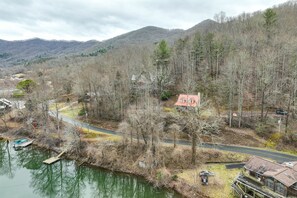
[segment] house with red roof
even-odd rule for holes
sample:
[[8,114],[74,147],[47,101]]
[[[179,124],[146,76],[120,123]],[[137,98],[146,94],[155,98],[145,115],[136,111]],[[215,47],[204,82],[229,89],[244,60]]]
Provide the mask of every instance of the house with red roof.
[[197,94],[199,95],[192,95],[184,94],[180,94],[176,103],[175,104],[176,107],[182,109],[193,109],[197,107],[200,107],[200,93]]

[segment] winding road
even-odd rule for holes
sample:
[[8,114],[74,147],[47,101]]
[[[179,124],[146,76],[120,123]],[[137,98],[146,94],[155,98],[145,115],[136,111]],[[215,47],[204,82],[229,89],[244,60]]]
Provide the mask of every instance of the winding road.
[[[282,162],[297,161],[297,156],[295,155],[291,155],[286,153],[258,148],[249,147],[241,146],[225,145],[221,144],[203,143],[199,145],[200,146],[198,147],[216,149],[226,151],[241,153],[258,156],[260,157],[267,158],[274,160],[278,162],[283,163]],[[59,118],[63,120],[64,122],[77,126],[90,129],[91,130],[108,134],[121,136],[121,133],[119,132],[114,131],[101,128],[91,125],[87,123],[76,120],[73,119],[63,115],[59,114]],[[187,146],[191,145],[191,142],[186,140],[177,140],[177,144],[181,145],[185,145]],[[166,143],[173,143],[173,139],[164,139],[163,142]],[[49,114],[52,116],[56,116],[55,112],[50,111]]]

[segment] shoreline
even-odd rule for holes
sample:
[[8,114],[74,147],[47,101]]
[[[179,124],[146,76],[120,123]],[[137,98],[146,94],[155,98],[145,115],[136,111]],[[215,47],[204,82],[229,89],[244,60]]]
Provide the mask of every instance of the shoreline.
[[[67,152],[62,156],[66,159],[73,160],[77,162],[79,166],[84,165],[93,168],[97,168],[119,173],[128,174],[141,178],[152,185],[157,188],[163,188],[169,190],[173,190],[182,197],[191,198],[195,197],[200,198],[206,198],[209,196],[202,195],[200,191],[192,186],[183,181],[180,178],[175,180],[171,179],[165,184],[157,180],[157,178],[153,176],[159,173],[154,170],[149,173],[144,170],[135,169],[134,165],[130,166],[124,166],[120,167],[118,166],[114,166],[111,164],[107,164],[94,162],[88,157],[84,157],[87,152],[83,150],[81,153],[77,154]],[[0,133],[0,139],[7,140],[12,141],[10,140],[21,138],[27,138],[34,139],[32,145],[42,149],[50,150],[56,153],[60,153],[63,149],[59,147],[49,147],[48,145],[44,144],[37,139],[29,137],[20,136],[11,134],[6,134],[10,132]]]

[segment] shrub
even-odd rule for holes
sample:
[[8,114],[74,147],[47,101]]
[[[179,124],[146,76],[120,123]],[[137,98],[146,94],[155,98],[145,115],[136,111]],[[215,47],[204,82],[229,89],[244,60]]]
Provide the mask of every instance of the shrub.
[[265,147],[272,148],[274,149],[275,147],[276,149],[277,143],[270,140],[269,140],[265,143]]
[[158,181],[162,180],[162,172],[160,171],[158,171],[156,175]]
[[279,144],[280,140],[282,140],[283,135],[280,133],[273,133],[270,137],[269,139],[265,144],[266,147],[271,148],[277,148],[275,147]]
[[16,85],[16,87],[17,89],[25,91],[27,93],[31,93],[36,86],[37,85],[33,80],[29,79],[21,81]]
[[178,180],[178,176],[177,175],[173,175],[172,178],[173,181],[177,181]]
[[258,136],[266,138],[270,137],[270,136],[273,132],[273,130],[274,126],[271,124],[263,122],[258,122],[256,125],[256,130],[255,128],[257,135],[260,135]]
[[270,138],[270,140],[275,141],[273,142],[278,142],[282,137],[283,135],[280,133],[273,133]]
[[286,134],[282,136],[282,139],[283,143],[287,144],[292,145],[295,147],[297,147],[297,134],[293,132],[290,132],[286,133]]
[[78,112],[78,116],[84,116],[86,113],[86,111],[84,107]]
[[169,91],[163,91],[161,94],[161,100],[164,101],[169,99],[172,95],[173,94]]
[[17,90],[13,91],[12,97],[15,98],[20,98],[24,97],[24,92],[20,90]]

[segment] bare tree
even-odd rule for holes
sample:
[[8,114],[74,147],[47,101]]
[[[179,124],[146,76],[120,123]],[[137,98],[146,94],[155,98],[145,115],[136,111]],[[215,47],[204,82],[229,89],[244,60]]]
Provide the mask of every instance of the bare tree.
[[80,152],[81,142],[81,138],[79,129],[75,126],[70,126],[64,129],[64,134],[63,134],[65,142],[64,147],[64,149],[68,151],[72,151],[76,153],[78,153]]
[[120,125],[125,128],[124,131],[130,131],[130,138],[132,142],[132,136],[133,136],[132,132],[136,132],[137,141],[139,144],[140,135],[146,146],[150,147],[152,152],[153,156],[158,152],[158,149],[162,135],[164,124],[161,109],[156,101],[149,98],[145,98],[145,101],[141,107],[136,108],[135,106],[130,108],[128,111],[126,121]]
[[4,124],[5,128],[3,129],[6,130],[8,129],[6,118],[7,120],[6,115],[7,111],[8,113],[7,109],[3,109],[5,110],[1,110],[0,114],[0,118]]
[[192,141],[192,158],[191,160],[192,164],[196,164],[196,159],[197,143],[201,143],[200,136],[206,134],[211,135],[215,135],[219,133],[220,123],[221,125],[221,119],[217,117],[214,117],[204,118],[198,113],[189,112],[181,119],[186,119],[187,121],[184,127],[188,133],[191,137]]
[[180,133],[181,129],[179,125],[175,123],[174,123],[169,126],[169,130],[173,132],[173,142],[174,144],[173,145],[175,149],[176,147],[176,139],[178,134]]

